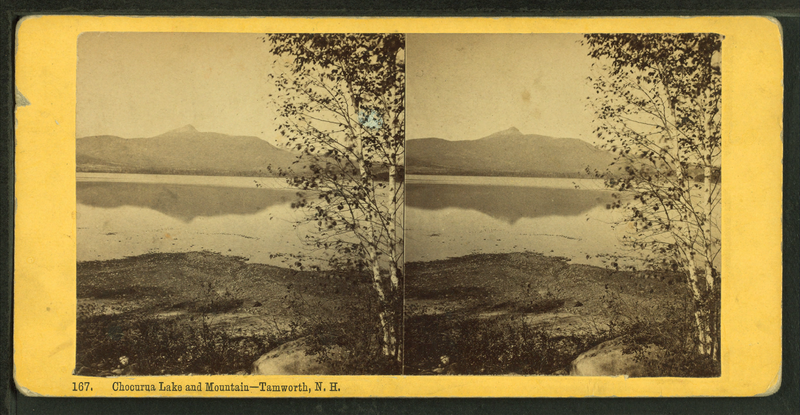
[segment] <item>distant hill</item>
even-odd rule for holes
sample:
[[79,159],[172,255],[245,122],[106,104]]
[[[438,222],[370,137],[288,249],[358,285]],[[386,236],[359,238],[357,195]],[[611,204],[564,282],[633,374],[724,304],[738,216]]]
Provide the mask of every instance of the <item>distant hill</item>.
[[76,146],[77,172],[88,172],[183,174],[266,176],[270,175],[266,166],[281,167],[288,167],[295,159],[295,155],[288,151],[276,147],[256,137],[250,136],[233,136],[211,132],[199,132],[192,125],[188,125],[151,138],[122,138],[114,136],[97,136],[78,138]]
[[413,174],[471,175],[492,176],[567,177],[586,177],[585,168],[605,170],[613,160],[614,155],[581,140],[572,138],[555,138],[538,135],[525,135],[514,127],[477,140],[469,141],[452,141],[436,138],[413,139],[406,141],[406,173]]

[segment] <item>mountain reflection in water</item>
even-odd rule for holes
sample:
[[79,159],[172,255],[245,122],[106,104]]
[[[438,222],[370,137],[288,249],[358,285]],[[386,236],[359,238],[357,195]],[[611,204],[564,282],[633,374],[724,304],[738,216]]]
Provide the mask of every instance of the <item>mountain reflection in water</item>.
[[290,190],[175,184],[104,182],[77,182],[77,202],[94,207],[111,208],[126,206],[145,207],[189,223],[193,218],[226,215],[250,215],[255,214],[271,206],[290,203],[297,198],[295,191]]
[[548,216],[575,216],[580,215],[599,205],[609,204],[613,200],[609,192],[600,190],[592,190],[492,185],[448,184],[438,184],[408,183],[406,193],[406,206],[430,210],[439,210],[449,208],[469,209],[481,212],[494,218],[513,224],[520,219]]

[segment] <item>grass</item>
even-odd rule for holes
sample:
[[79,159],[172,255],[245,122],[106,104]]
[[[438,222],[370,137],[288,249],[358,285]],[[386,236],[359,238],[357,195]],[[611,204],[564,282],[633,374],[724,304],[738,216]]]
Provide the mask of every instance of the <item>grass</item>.
[[[528,374],[535,375],[564,374],[575,358],[602,342],[620,337],[626,340],[625,350],[648,367],[647,372],[660,376],[697,377],[720,376],[719,363],[699,354],[694,338],[693,309],[683,276],[674,272],[657,271],[639,272],[614,270],[585,265],[569,264],[568,259],[526,252],[505,254],[478,254],[444,260],[406,264],[406,374]],[[529,317],[547,314],[581,318],[605,323],[584,331],[557,330],[550,323],[531,325]],[[644,360],[648,345],[655,345],[663,350],[663,357],[658,360]]]
[[[76,372],[84,375],[109,376],[125,374],[142,375],[185,374],[232,374],[246,372],[261,355],[286,342],[310,335],[313,347],[309,352],[328,364],[336,374],[381,374],[400,373],[399,367],[382,356],[376,344],[380,333],[370,279],[357,273],[303,272],[260,264],[247,264],[246,259],[207,252],[191,252],[175,254],[150,254],[117,260],[78,263],[78,300]],[[328,352],[335,346],[346,353],[342,356],[333,356]]]
[[575,336],[555,336],[545,328],[529,325],[520,319],[510,318],[476,319],[465,316],[425,316],[413,316],[406,323],[406,374],[432,374],[433,368],[442,367],[442,359],[448,361],[447,374],[478,375],[518,374],[523,375],[550,375],[566,367],[581,353],[609,338],[603,335]]
[[[653,344],[664,349],[663,358],[650,364],[650,373],[682,377],[720,376],[719,363],[697,354],[693,338],[692,310],[679,274],[649,272],[646,278],[633,272],[570,264],[565,259],[530,253],[475,255],[441,261],[407,264],[404,324],[405,369],[381,354],[379,347],[381,332],[369,277],[358,273],[300,272],[258,264],[248,264],[245,259],[204,252],[177,254],[152,254],[120,260],[78,263],[78,303],[76,373],[93,376],[187,374],[233,374],[246,372],[261,355],[288,341],[311,335],[311,354],[329,365],[335,375],[383,374],[513,374],[539,375],[562,374],[577,356],[604,341],[623,336],[630,340],[626,352],[643,354],[644,346]],[[609,321],[608,327],[578,333],[561,331],[542,323],[532,324],[530,318],[548,313]]]
[[106,315],[79,317],[77,327],[77,374],[103,376],[119,374],[149,375],[198,374],[230,374],[249,370],[250,366],[258,357],[289,339],[266,335],[258,336],[234,337],[222,330],[212,329],[205,318],[155,318],[140,314],[132,315]]

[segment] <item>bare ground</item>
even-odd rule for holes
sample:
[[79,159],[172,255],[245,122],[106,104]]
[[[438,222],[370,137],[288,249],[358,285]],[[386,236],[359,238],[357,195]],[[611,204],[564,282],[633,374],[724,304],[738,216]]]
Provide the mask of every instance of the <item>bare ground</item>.
[[[684,285],[677,273],[621,271],[569,263],[569,259],[527,252],[503,254],[480,254],[437,261],[409,263],[405,266],[406,375],[442,373],[442,355],[472,356],[473,372],[499,373],[551,371],[562,367],[568,360],[609,336],[609,332],[624,326],[634,316],[657,321],[680,298]],[[352,294],[370,284],[357,277],[321,272],[306,272],[247,262],[246,258],[203,252],[149,254],[116,260],[77,263],[78,347],[76,371],[85,374],[110,375],[123,373],[134,364],[136,350],[112,350],[132,321],[175,327],[200,327],[224,334],[207,341],[214,357],[237,352],[236,345],[257,338],[265,340],[251,344],[235,366],[217,367],[209,362],[186,367],[177,356],[173,373],[235,373],[246,369],[253,358],[287,340],[298,337],[322,321],[338,323],[330,318],[360,297]],[[558,356],[539,369],[481,364],[481,359],[495,359],[497,351],[493,343],[483,355],[469,350],[454,350],[453,337],[469,326],[475,336],[498,327],[508,327],[511,335],[520,334],[520,324],[525,325],[528,334],[544,332],[550,337],[545,347],[558,348]],[[177,345],[172,349],[152,351],[158,355],[187,353],[186,345]],[[220,342],[231,342],[229,349],[220,351]],[[94,350],[100,340],[108,350]],[[123,356],[132,361],[124,365],[118,362]],[[139,360],[153,359],[142,353]],[[173,340],[183,343],[187,335]],[[464,327],[458,328],[453,325],[457,320]],[[135,336],[144,336],[141,327]]]
[[[189,367],[181,356],[174,357],[172,374],[194,369],[211,373],[233,373],[244,370],[261,354],[283,342],[303,335],[321,321],[329,321],[332,311],[352,300],[353,287],[364,285],[360,280],[319,272],[298,271],[261,264],[248,263],[245,258],[206,252],[156,253],[115,260],[82,262],[77,263],[77,371],[87,374],[111,375],[138,363],[140,372],[143,365],[157,358],[169,359],[172,352],[183,354],[200,346],[175,343],[198,341],[204,343],[210,356],[218,357],[220,353],[235,353],[237,345],[256,338],[258,347],[251,344],[247,348],[251,356],[243,356],[237,366],[221,367],[211,361]],[[147,342],[164,342],[158,350]],[[127,360],[127,364],[119,364],[118,359]]]
[[[545,256],[537,253],[522,252],[502,254],[478,254],[444,260],[406,264],[406,296],[405,301],[407,374],[423,374],[444,373],[449,370],[455,374],[498,374],[521,371],[532,374],[551,374],[591,347],[622,332],[635,321],[661,322],[682,297],[685,289],[679,274],[667,272],[642,272],[622,271],[578,264],[570,264],[567,258]],[[520,363],[498,364],[496,360],[511,359],[502,355],[508,351],[520,347],[527,348],[536,347],[539,354],[550,354],[551,358],[539,366],[527,365],[525,351],[513,352]],[[470,361],[458,370],[447,368],[459,364],[458,359]],[[542,334],[542,342],[533,345],[529,337]],[[482,352],[483,362],[472,358]],[[445,355],[448,364],[440,363]],[[528,338],[519,339],[520,332]]]

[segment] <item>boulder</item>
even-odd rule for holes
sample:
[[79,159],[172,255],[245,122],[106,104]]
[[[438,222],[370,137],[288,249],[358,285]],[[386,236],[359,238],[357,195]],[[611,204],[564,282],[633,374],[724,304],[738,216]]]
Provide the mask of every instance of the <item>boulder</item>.
[[[261,356],[258,360],[253,363],[251,374],[256,375],[326,375],[335,374],[332,365],[330,361],[323,362],[319,362],[319,356],[306,354],[311,346],[311,340],[308,336],[286,343]],[[339,358],[344,355],[344,350],[338,346],[331,346],[328,352],[333,359]]]
[[648,372],[647,363],[661,358],[664,353],[660,347],[653,345],[644,346],[643,352],[638,354],[641,358],[637,360],[637,354],[626,354],[622,351],[630,340],[624,336],[603,343],[578,356],[572,363],[569,374],[575,376],[628,376],[633,377],[654,376],[655,374]]

